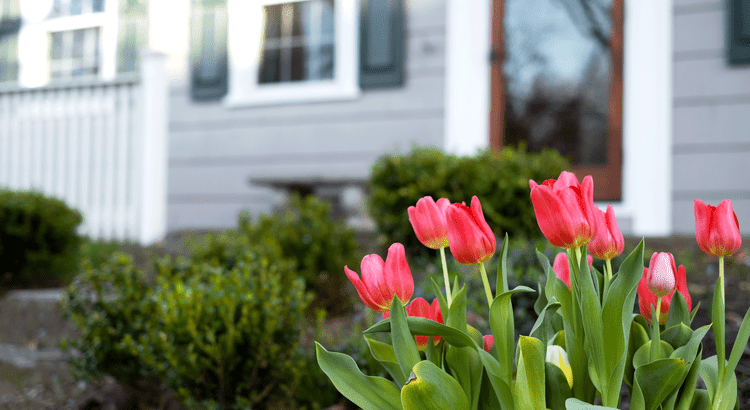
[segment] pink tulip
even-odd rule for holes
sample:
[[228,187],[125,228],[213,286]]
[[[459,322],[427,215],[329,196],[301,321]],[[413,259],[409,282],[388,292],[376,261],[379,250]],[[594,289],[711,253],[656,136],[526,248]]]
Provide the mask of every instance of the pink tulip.
[[[433,300],[432,304],[428,303],[424,298],[418,297],[413,300],[405,309],[408,316],[411,317],[420,317],[429,319],[442,324],[444,323],[438,300],[437,298]],[[429,338],[428,336],[415,336],[415,339],[418,350],[425,352]],[[433,341],[436,345],[440,341],[441,337],[439,336],[433,336]],[[390,312],[384,312],[382,317],[387,318],[390,316]]]
[[460,263],[466,265],[481,263],[491,258],[496,249],[496,240],[494,234],[485,220],[479,200],[476,196],[472,196],[471,207],[455,203],[447,209],[447,221],[449,244],[451,252],[456,260]]
[[666,296],[674,291],[676,284],[676,271],[674,258],[672,254],[667,252],[655,253],[652,255],[647,272],[647,284],[649,289],[658,296]]
[[695,225],[696,237],[699,247],[706,253],[717,256],[724,256],[733,254],[741,247],[741,239],[738,220],[733,208],[730,200],[724,200],[716,207],[708,205],[697,199],[694,203]]
[[408,211],[409,220],[414,229],[417,238],[426,246],[433,249],[440,249],[449,245],[446,217],[446,210],[450,205],[450,201],[445,198],[438,199],[437,204],[431,196],[426,196],[418,200],[416,207],[410,206],[407,211]]
[[617,224],[612,204],[609,204],[605,213],[598,210],[594,210],[597,227],[593,241],[586,246],[590,254],[599,259],[605,260],[609,260],[621,254],[624,250],[624,238]]
[[[569,288],[571,287],[570,282],[570,278],[569,263],[568,258],[566,252],[561,252],[557,254],[553,263],[553,270],[558,278],[564,282]],[[588,265],[591,270],[593,259],[591,255],[587,255]]]
[[[685,267],[681,264],[677,270],[676,279],[676,289],[669,294],[663,297],[661,307],[658,313],[658,319],[660,324],[665,324],[671,304],[671,302],[676,292],[681,293],[686,301],[689,312],[692,308],[692,304],[691,297],[687,288]],[[645,268],[637,289],[639,310],[648,323],[652,323],[651,306],[655,309],[658,301],[657,295],[650,290],[648,284],[648,268]]]
[[386,262],[378,254],[371,254],[364,257],[361,262],[362,278],[355,272],[345,266],[345,273],[354,285],[362,301],[370,308],[375,311],[382,312],[389,311],[394,295],[398,296],[400,301],[406,305],[411,298],[414,288],[413,278],[406,260],[404,246],[399,243],[395,243],[389,247]]
[[489,353],[494,345],[494,337],[491,335],[484,335],[483,337],[484,347],[483,345],[484,350],[488,352]]
[[584,245],[592,241],[596,233],[597,226],[594,211],[596,210],[593,201],[593,181],[591,176],[586,176],[580,185],[575,175],[564,170],[557,180],[551,179],[540,185],[533,180],[529,181],[531,189],[531,198],[538,224],[543,234],[553,245],[567,249]]

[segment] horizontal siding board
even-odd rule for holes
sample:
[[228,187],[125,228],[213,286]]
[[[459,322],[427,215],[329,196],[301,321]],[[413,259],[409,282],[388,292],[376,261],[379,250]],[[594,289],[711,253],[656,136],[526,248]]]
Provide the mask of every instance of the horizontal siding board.
[[711,5],[716,4],[721,2],[721,0],[673,0],[673,2],[675,9],[682,7],[688,6],[707,5]]
[[731,199],[736,214],[740,225],[740,232],[745,235],[750,231],[750,195],[750,191],[745,191],[745,198],[729,198],[725,196],[721,196],[717,197],[710,192],[696,192],[691,197],[674,200],[673,215],[673,221],[675,233],[679,234],[694,235],[695,231],[694,206],[694,199],[700,199],[709,204],[716,206],[723,199]]
[[204,132],[184,132],[170,137],[170,162],[184,158],[194,158],[227,157],[252,154],[256,156],[301,153],[344,153],[356,151],[384,152],[398,148],[407,152],[412,145],[441,145],[443,120],[441,115],[417,121],[406,117],[402,120],[362,122],[355,125],[347,123],[283,125],[262,129],[242,128]]
[[750,142],[750,103],[742,104],[707,106],[674,107],[674,142],[677,146],[681,144],[716,143],[735,143]]
[[725,14],[722,9],[704,12],[684,14],[679,14],[674,17],[674,52],[678,53],[681,52],[699,50],[719,50],[723,49],[725,42]]
[[746,96],[750,99],[750,76],[747,69],[736,68],[728,69],[723,59],[710,59],[712,60],[674,61],[674,95],[676,99],[694,97],[699,98],[729,96],[735,97],[740,96]]
[[446,0],[408,0],[406,3],[407,25],[406,27],[407,31],[418,31],[423,28],[427,27],[431,27],[437,24],[445,24],[446,18]]
[[673,161],[673,192],[686,191],[698,191],[708,189],[730,191],[750,187],[750,152],[733,152],[731,153],[704,153],[674,154]]

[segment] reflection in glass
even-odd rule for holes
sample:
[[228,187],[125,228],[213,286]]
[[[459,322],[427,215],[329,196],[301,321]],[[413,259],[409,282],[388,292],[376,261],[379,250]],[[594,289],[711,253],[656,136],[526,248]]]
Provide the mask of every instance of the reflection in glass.
[[609,99],[609,87],[611,72],[610,40],[612,0],[506,0],[504,21],[505,53],[503,68],[506,101],[503,144],[515,145],[525,143],[530,151],[537,152],[546,147],[554,148],[570,158],[577,165],[603,165],[607,163],[607,151]]

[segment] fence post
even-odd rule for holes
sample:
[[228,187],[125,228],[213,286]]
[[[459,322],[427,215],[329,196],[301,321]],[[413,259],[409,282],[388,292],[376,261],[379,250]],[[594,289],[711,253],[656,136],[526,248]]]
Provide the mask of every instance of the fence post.
[[165,55],[151,50],[143,49],[140,58],[141,87],[142,93],[141,98],[143,121],[141,131],[141,147],[142,165],[140,178],[141,182],[139,242],[143,245],[148,245],[163,239],[166,234],[167,167],[168,109],[168,86],[165,65]]

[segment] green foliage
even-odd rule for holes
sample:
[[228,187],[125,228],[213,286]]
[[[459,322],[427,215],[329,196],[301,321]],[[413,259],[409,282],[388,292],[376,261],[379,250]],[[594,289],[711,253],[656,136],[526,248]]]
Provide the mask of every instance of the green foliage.
[[80,240],[75,231],[83,219],[79,212],[67,206],[63,201],[45,196],[37,192],[18,192],[0,189],[0,274],[7,275],[2,280],[14,286],[27,285],[35,278],[47,275],[56,275],[61,282],[75,274]]
[[514,236],[539,237],[541,233],[537,225],[529,194],[529,178],[538,182],[555,177],[568,165],[566,160],[555,151],[546,150],[539,154],[529,153],[523,148],[516,149],[508,147],[496,154],[486,150],[473,157],[460,157],[445,154],[434,148],[415,148],[409,155],[387,155],[380,158],[373,168],[369,182],[370,198],[370,212],[387,243],[402,242],[410,253],[421,253],[424,249],[414,234],[411,225],[404,223],[409,205],[413,207],[420,198],[429,195],[436,199],[444,197],[454,202],[469,202],[474,194],[481,200],[485,218],[497,235],[507,232]]
[[79,378],[91,380],[107,374],[128,385],[135,386],[145,377],[156,376],[168,387],[175,391],[189,408],[220,409],[247,409],[281,398],[291,399],[293,382],[304,367],[304,359],[297,355],[300,331],[304,322],[304,312],[312,297],[305,291],[304,282],[296,276],[291,264],[264,256],[264,248],[254,249],[250,247],[230,268],[205,261],[166,258],[157,264],[154,282],[150,283],[142,271],[134,267],[131,258],[119,253],[97,269],[87,269],[65,293],[62,306],[64,317],[71,319],[80,327],[81,339],[64,342],[63,348],[78,350],[81,354],[70,363]]
[[301,197],[293,194],[285,208],[273,215],[263,215],[254,223],[246,213],[240,216],[237,229],[202,236],[200,241],[194,240],[190,247],[194,261],[209,261],[231,269],[239,258],[251,247],[262,247],[264,254],[292,262],[296,268],[296,275],[304,279],[307,289],[314,291],[316,298],[314,306],[325,308],[331,314],[349,313],[352,305],[349,294],[346,290],[349,285],[343,271],[344,266],[356,267],[359,263],[355,256],[360,254],[354,231],[342,221],[331,218],[331,209],[329,203],[313,196]]

